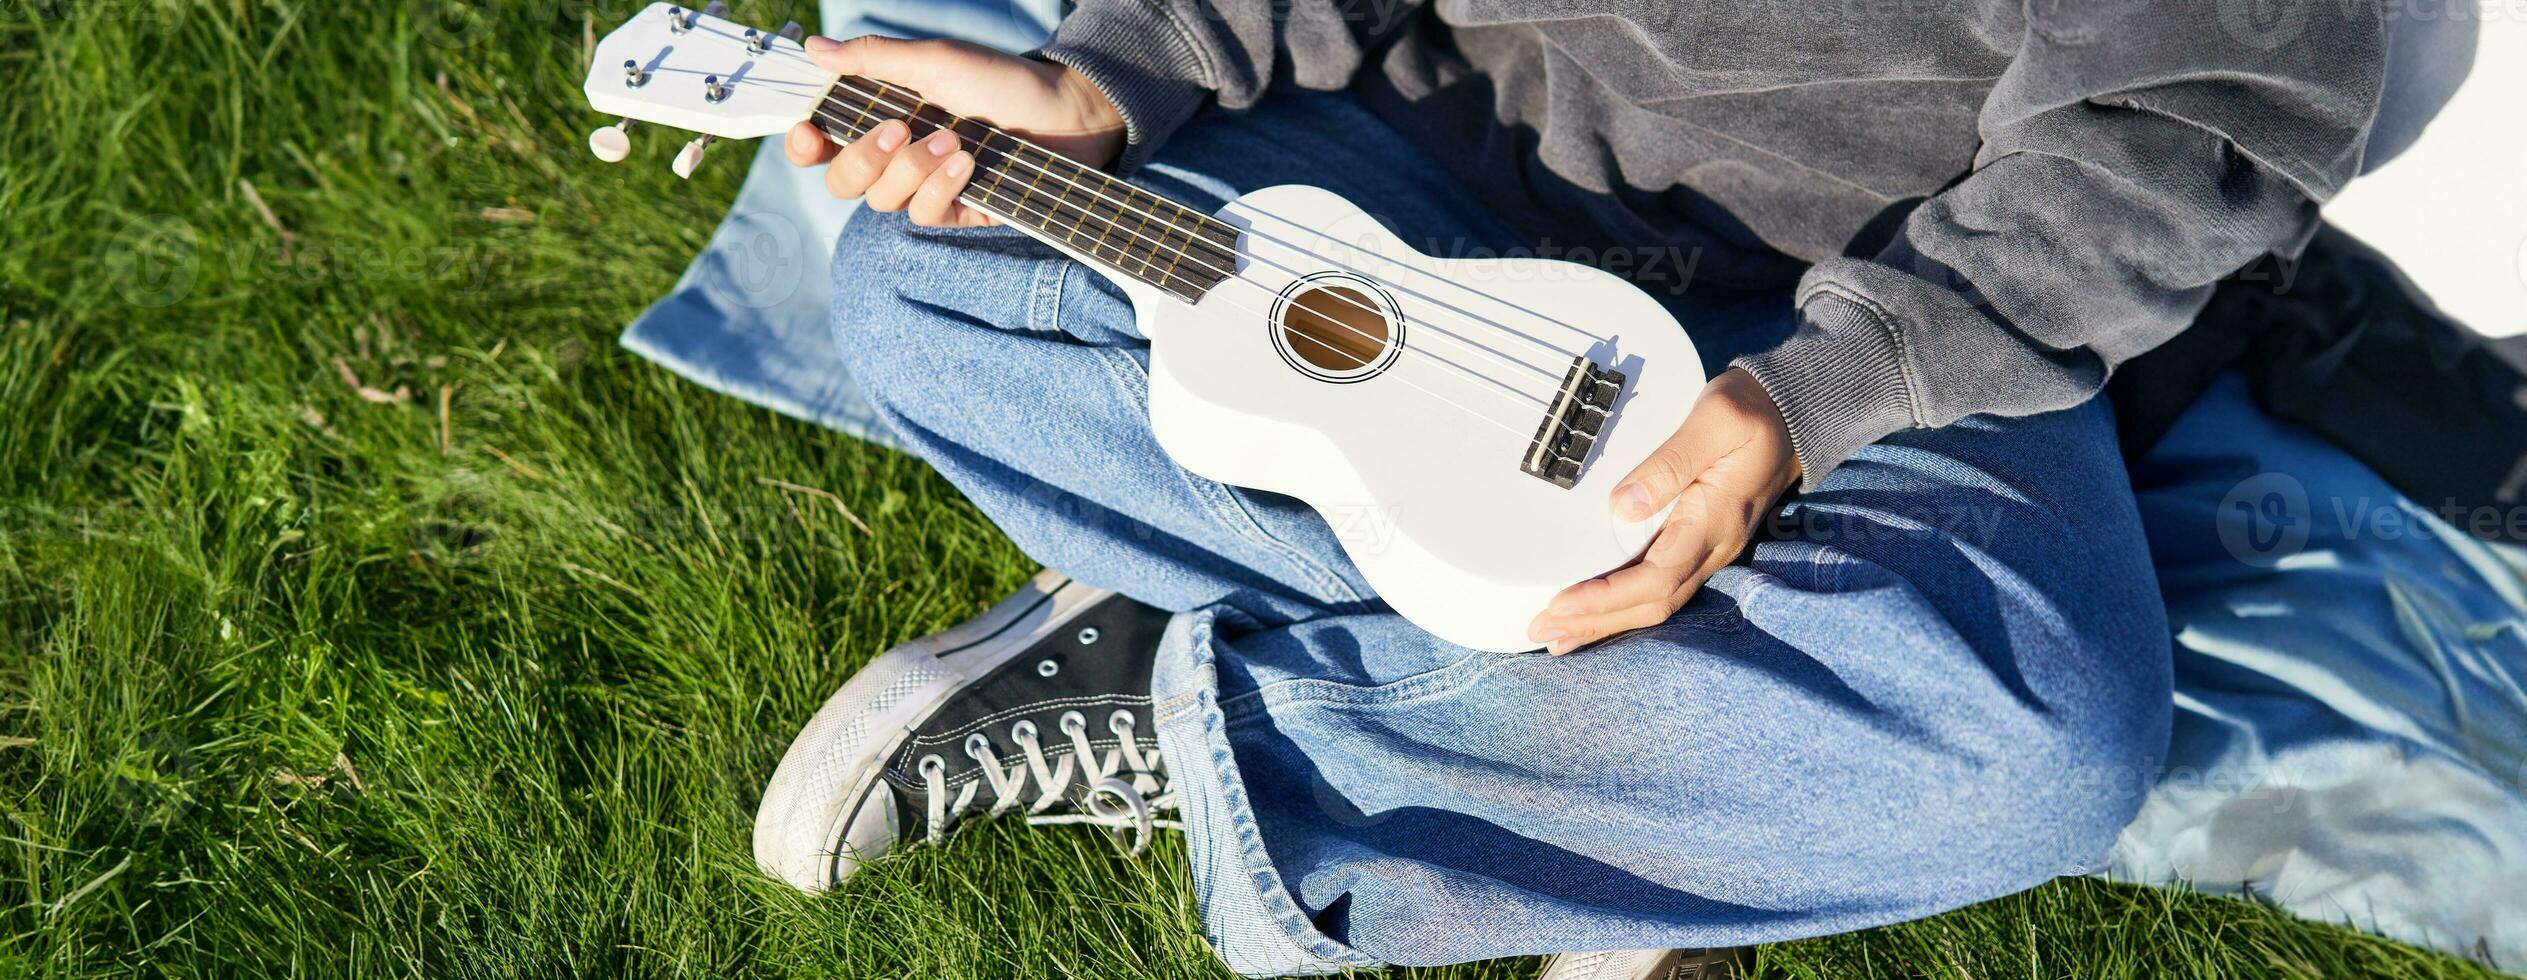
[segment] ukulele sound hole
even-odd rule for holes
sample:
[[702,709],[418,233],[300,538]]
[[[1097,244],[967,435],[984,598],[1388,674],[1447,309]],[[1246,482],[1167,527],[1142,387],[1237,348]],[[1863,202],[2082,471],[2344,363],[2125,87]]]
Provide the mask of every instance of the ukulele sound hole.
[[1401,324],[1386,293],[1364,279],[1344,274],[1321,274],[1292,285],[1274,306],[1274,338],[1281,355],[1295,368],[1318,379],[1340,383],[1363,380],[1384,370],[1401,350]]

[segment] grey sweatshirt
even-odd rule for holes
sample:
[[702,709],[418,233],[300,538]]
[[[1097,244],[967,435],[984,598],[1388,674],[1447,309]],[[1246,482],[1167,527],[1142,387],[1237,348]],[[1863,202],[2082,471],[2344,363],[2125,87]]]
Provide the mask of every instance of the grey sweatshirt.
[[1127,173],[1205,104],[1249,107],[1273,84],[1360,91],[1362,101],[1531,235],[1697,252],[1699,279],[1732,288],[1795,287],[1799,326],[1779,348],[1738,359],[1782,409],[1810,485],[1856,449],[1902,428],[1943,425],[1971,414],[2029,415],[2079,404],[2099,390],[2112,368],[2177,334],[2204,304],[2215,282],[2264,252],[2295,250],[2315,228],[2317,207],[2357,172],[2385,73],[2386,17],[2373,0],[1184,0],[1080,0],[1040,55],[1075,68],[1112,98],[1128,124]]

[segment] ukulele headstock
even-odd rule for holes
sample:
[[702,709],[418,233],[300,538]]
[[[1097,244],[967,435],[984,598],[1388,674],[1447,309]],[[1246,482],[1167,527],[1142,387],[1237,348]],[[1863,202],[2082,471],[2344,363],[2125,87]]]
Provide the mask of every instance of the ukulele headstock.
[[700,10],[663,2],[652,4],[598,42],[584,90],[591,106],[602,113],[624,117],[620,123],[596,130],[590,137],[591,152],[606,162],[618,162],[629,154],[629,131],[639,122],[701,133],[678,154],[673,168],[688,178],[712,139],[748,139],[781,133],[810,115],[837,77],[808,60],[794,23],[772,33],[728,21],[723,3]]

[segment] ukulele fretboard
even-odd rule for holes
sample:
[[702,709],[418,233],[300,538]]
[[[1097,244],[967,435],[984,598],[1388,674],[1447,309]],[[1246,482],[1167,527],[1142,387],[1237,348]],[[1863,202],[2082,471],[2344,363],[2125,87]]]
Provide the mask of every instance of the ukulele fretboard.
[[1067,246],[1114,271],[1149,284],[1192,303],[1234,273],[1236,230],[1227,224],[981,122],[948,113],[911,92],[855,75],[840,78],[812,118],[819,129],[838,142],[851,142],[888,119],[905,120],[915,141],[944,128],[955,133],[977,164],[962,197],[971,204]]

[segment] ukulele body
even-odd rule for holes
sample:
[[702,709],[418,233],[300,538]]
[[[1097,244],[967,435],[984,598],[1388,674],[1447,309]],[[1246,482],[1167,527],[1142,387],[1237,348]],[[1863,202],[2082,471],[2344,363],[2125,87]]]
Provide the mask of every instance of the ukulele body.
[[[1664,514],[1637,523],[1615,520],[1607,504],[1615,485],[1679,428],[1707,379],[1688,334],[1661,305],[1630,282],[1590,266],[1533,258],[1444,259],[1417,252],[1347,200],[1320,188],[1287,185],[1258,190],[1226,205],[1216,216],[1240,230],[1237,275],[1191,305],[1119,275],[1151,346],[1148,412],[1157,441],[1186,469],[1221,483],[1290,495],[1317,509],[1378,595],[1413,623],[1450,642],[1494,653],[1533,650],[1527,624],[1563,588],[1620,567],[1641,553]],[[1573,485],[1558,485],[1521,468],[1577,354],[1625,376]]]

